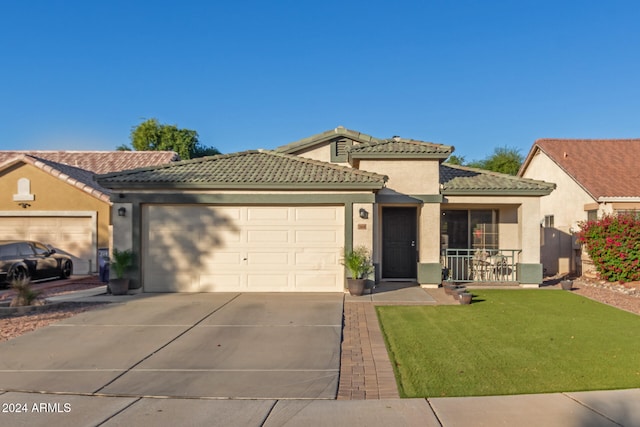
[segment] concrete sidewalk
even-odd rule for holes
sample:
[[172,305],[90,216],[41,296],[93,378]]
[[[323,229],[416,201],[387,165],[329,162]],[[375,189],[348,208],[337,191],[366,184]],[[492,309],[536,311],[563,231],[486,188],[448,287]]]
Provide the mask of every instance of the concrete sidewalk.
[[[380,345],[381,336],[373,308],[374,304],[426,304],[447,303],[451,297],[441,295],[442,291],[401,287],[404,297],[387,290],[378,294],[378,301],[345,297],[344,339],[342,351],[344,357],[348,329],[358,336],[358,340],[351,340],[350,357],[355,355],[351,379],[352,393],[344,400],[309,398],[234,398],[183,398],[167,395],[159,399],[143,393],[114,393],[115,389],[93,392],[89,386],[86,393],[64,393],[64,384],[69,381],[84,381],[71,370],[59,377],[60,388],[54,393],[22,392],[16,388],[0,394],[0,425],[59,426],[118,426],[141,425],[168,426],[180,425],[205,426],[428,426],[436,427],[517,425],[521,427],[622,426],[640,426],[640,389],[505,396],[414,399],[388,398],[398,394],[387,387],[394,382],[386,353]],[[161,323],[185,327],[186,305],[198,308],[200,304],[187,303],[176,305],[173,316],[163,318]],[[143,300],[163,299],[142,294],[122,297],[102,296],[84,297],[79,300],[110,300],[124,303]],[[182,387],[195,379],[183,377],[170,381]],[[363,383],[357,382],[358,360],[367,361],[362,365]],[[136,321],[141,328],[153,320],[141,314]],[[34,348],[33,358],[46,358],[46,343],[40,350],[41,354]],[[375,389],[365,379],[375,370]],[[252,312],[252,316],[273,316],[271,312]],[[303,381],[290,384],[293,389],[306,387]],[[24,375],[42,377],[43,373],[25,371]],[[219,324],[231,324],[233,320],[220,317]],[[256,322],[243,314],[241,322]],[[340,370],[341,390],[346,371]],[[112,375],[98,370],[93,375]],[[107,316],[110,325],[118,320]],[[305,318],[313,313],[299,313]],[[271,324],[282,323],[277,318]],[[305,327],[306,321],[295,328]],[[91,366],[83,374],[90,374]],[[0,388],[9,389],[4,383]]]
[[28,425],[32,427],[41,426],[172,426],[179,425],[202,426],[332,426],[372,426],[481,427],[508,426],[529,427],[640,426],[640,389],[600,392],[560,393],[537,395],[423,399],[345,400],[194,399],[73,395],[8,392],[0,395],[0,424],[6,426]]

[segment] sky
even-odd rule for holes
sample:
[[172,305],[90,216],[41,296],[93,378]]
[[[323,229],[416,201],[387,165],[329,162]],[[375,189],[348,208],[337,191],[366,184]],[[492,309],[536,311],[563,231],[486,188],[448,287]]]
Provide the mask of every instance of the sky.
[[320,1],[147,1],[5,0],[0,3],[0,150],[111,150],[129,142],[130,129],[149,118],[198,132],[201,143],[227,153],[259,148],[270,149],[340,126],[380,138],[398,136],[455,146],[455,153],[468,161],[484,159],[499,147],[515,148],[525,155],[538,138],[640,138],[640,2],[623,0],[597,1],[514,1],[468,0]]

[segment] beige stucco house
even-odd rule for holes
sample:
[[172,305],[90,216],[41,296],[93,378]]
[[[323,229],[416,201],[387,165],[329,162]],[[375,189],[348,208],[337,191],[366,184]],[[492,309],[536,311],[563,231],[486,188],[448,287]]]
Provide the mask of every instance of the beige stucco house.
[[579,230],[579,222],[599,218],[606,214],[640,210],[640,139],[540,139],[533,144],[518,174],[520,177],[554,182],[557,186],[556,190],[540,199],[541,259],[547,274],[586,273],[589,268],[583,261],[588,261],[576,240],[575,235]]
[[97,271],[97,248],[109,248],[111,236],[111,193],[109,189],[100,186],[93,179],[93,174],[112,172],[124,169],[161,164],[179,159],[175,152],[133,152],[59,151],[0,151],[0,240],[15,239],[35,240],[51,245],[59,251],[72,255],[75,274],[84,274]]
[[112,211],[124,207],[129,214],[125,217],[114,217],[114,246],[123,249],[132,248],[139,260],[131,275],[133,286],[148,292],[187,291],[343,291],[346,273],[340,261],[344,249],[362,245],[371,249],[376,269],[374,281],[413,281],[425,286],[438,286],[446,273],[451,280],[506,281],[535,286],[543,281],[539,247],[539,199],[553,190],[554,184],[444,164],[454,147],[402,138],[380,139],[341,127],[270,150],[258,150],[214,156],[155,167],[96,176],[99,185],[112,189]]

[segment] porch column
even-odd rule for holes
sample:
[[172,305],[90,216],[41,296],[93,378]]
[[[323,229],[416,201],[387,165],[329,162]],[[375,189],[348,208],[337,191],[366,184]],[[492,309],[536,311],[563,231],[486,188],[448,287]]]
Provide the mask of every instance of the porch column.
[[541,218],[540,209],[540,201],[539,197],[529,197],[524,199],[520,206],[518,214],[520,225],[520,238],[522,251],[520,261],[516,267],[517,279],[521,286],[526,287],[539,287],[543,279],[543,267],[540,260],[540,222]]
[[442,281],[442,267],[440,263],[440,203],[424,203],[419,210],[419,234],[418,238],[419,244],[419,259],[417,273],[417,279],[419,284],[423,287],[438,287]]

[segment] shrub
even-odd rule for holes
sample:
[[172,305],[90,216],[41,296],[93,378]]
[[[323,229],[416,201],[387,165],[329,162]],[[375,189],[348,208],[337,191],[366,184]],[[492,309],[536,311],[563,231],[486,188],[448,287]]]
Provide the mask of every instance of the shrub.
[[622,214],[618,215],[608,215],[596,221],[587,221],[579,223],[581,229],[577,239],[586,246],[586,250],[601,277],[611,282],[617,281],[624,282],[640,280],[640,269],[638,265],[640,261],[640,218],[633,214]]
[[33,290],[31,287],[30,278],[26,277],[13,279],[10,283],[12,288],[16,291],[16,295],[13,299],[10,304],[11,307],[37,305],[36,303],[40,294],[40,291]]
[[371,261],[371,257],[369,249],[363,245],[361,245],[352,250],[346,250],[341,263],[346,267],[350,274],[350,277],[354,279],[359,279],[366,278],[373,270],[373,266]]

